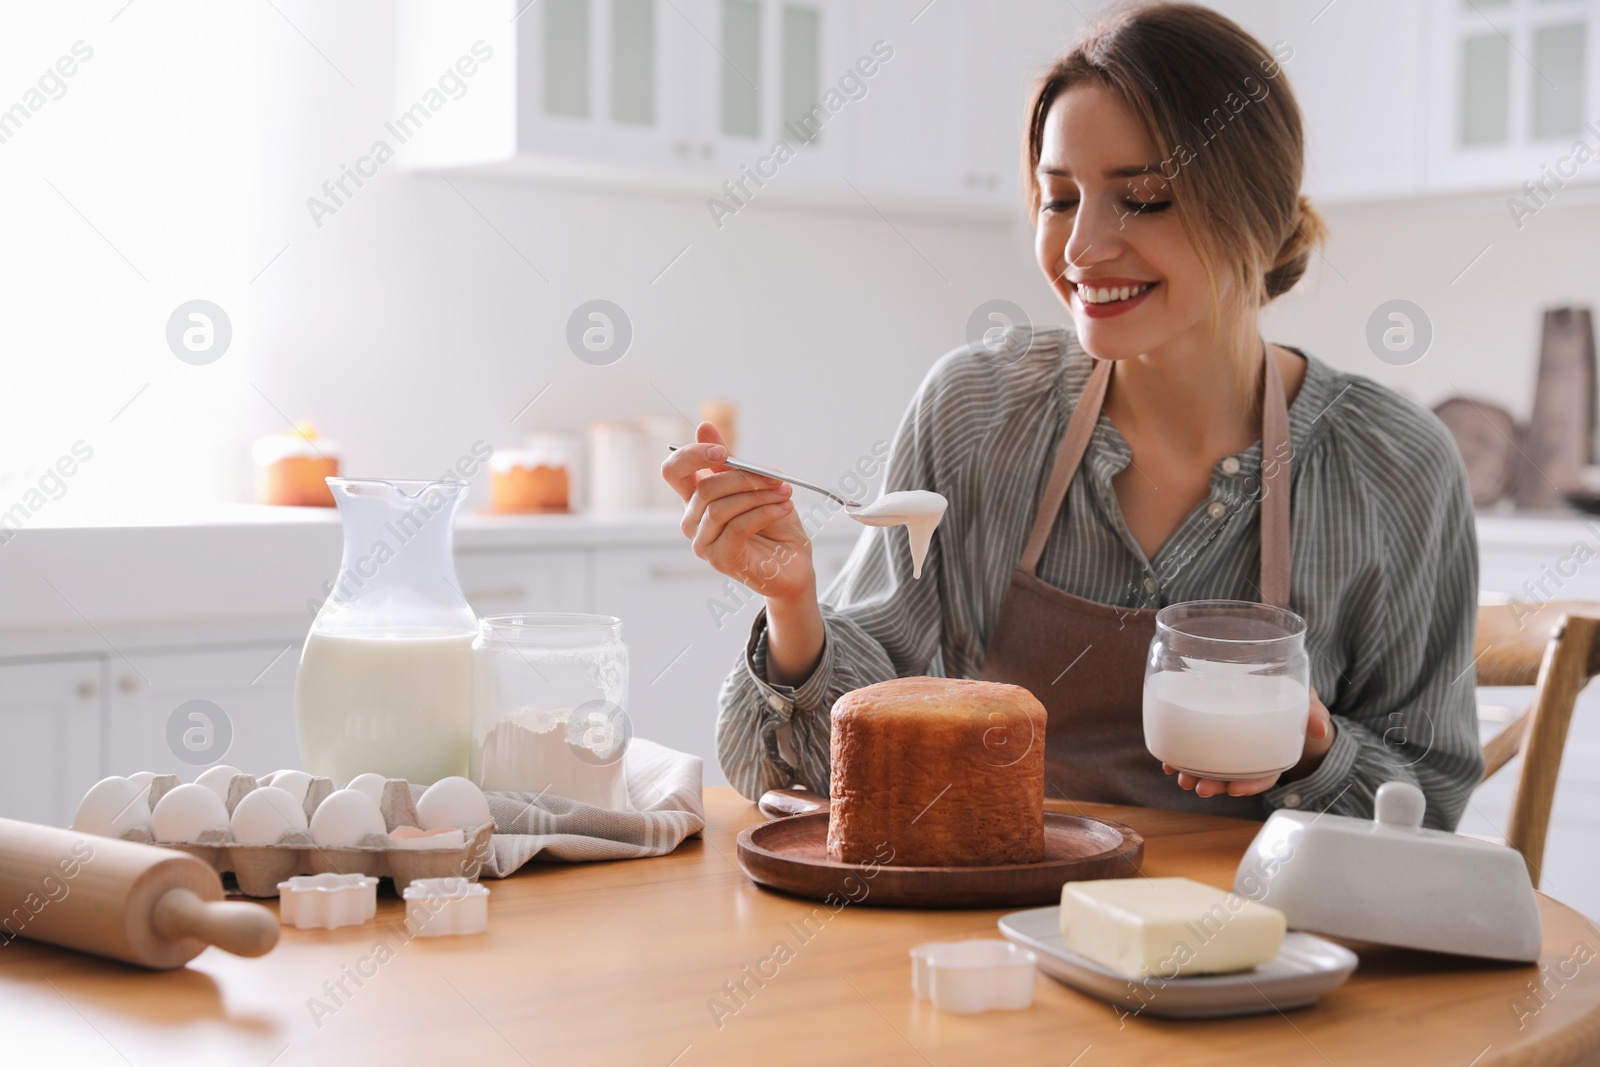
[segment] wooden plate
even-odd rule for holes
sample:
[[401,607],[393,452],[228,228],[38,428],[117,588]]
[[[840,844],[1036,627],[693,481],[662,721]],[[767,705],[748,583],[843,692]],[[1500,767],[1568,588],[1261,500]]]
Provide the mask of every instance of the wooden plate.
[[891,907],[930,908],[991,908],[1059,904],[1061,887],[1067,881],[1134,876],[1139,872],[1144,845],[1142,836],[1126,825],[1085,816],[1045,812],[1046,860],[1034,864],[970,867],[905,867],[844,864],[830,860],[826,854],[827,812],[789,817],[745,829],[738,837],[738,860],[750,880],[766,887],[810,899]]

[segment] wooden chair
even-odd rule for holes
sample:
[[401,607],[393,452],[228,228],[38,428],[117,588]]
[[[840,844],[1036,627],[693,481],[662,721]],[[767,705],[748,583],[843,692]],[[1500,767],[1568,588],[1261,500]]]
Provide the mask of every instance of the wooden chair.
[[1506,832],[1506,844],[1522,854],[1534,886],[1538,885],[1558,774],[1571,718],[1579,693],[1600,671],[1600,602],[1567,600],[1538,604],[1523,602],[1480,603],[1475,646],[1476,680],[1479,686],[1535,686],[1531,704],[1483,745],[1485,781],[1520,753],[1523,757]]

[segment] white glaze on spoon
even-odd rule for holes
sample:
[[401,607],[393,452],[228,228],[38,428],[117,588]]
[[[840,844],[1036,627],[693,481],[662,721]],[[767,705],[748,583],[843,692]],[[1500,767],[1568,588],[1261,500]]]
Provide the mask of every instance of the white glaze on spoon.
[[947,499],[940,494],[924,490],[891,492],[860,508],[846,509],[846,514],[862,524],[872,526],[906,526],[913,563],[913,578],[918,578],[935,529],[939,524],[948,505]]

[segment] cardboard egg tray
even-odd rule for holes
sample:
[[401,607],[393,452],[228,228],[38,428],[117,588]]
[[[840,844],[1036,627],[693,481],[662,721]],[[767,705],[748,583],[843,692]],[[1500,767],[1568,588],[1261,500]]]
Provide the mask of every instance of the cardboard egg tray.
[[[122,838],[184,852],[203,860],[221,874],[232,873],[242,894],[259,898],[278,897],[278,883],[294,875],[327,873],[356,874],[391,878],[397,896],[415,879],[457,877],[477,881],[495,829],[492,821],[463,831],[466,843],[460,848],[396,848],[386,836],[368,835],[358,847],[325,847],[316,845],[307,833],[287,833],[277,845],[248,846],[231,843],[222,831],[207,831],[198,843],[155,841],[147,828],[133,828],[122,834]],[[388,778],[379,806],[389,832],[400,826],[421,826],[407,780]],[[328,777],[311,777],[303,804],[308,820],[318,806],[334,789]],[[259,787],[255,777],[242,773],[231,779],[226,806],[230,815],[244,795]],[[165,793],[181,783],[177,775],[156,775],[149,788],[149,804],[152,809]]]

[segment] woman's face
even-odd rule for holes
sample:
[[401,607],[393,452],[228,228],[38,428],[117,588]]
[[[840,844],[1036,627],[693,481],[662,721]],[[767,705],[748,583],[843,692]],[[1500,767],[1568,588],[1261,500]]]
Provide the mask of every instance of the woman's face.
[[[1039,264],[1074,318],[1080,342],[1089,353],[1101,359],[1121,359],[1153,352],[1172,343],[1209,336],[1213,294],[1202,263],[1177,216],[1170,182],[1162,176],[1174,174],[1175,162],[1163,159],[1133,113],[1109,90],[1099,85],[1079,85],[1059,94],[1047,114],[1037,175],[1042,195],[1035,242]],[[1100,302],[1101,290],[1109,290],[1110,302]]]

